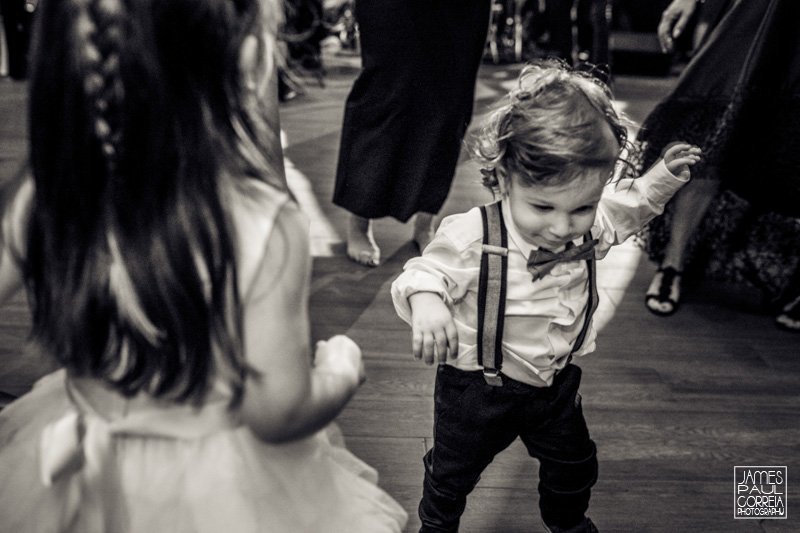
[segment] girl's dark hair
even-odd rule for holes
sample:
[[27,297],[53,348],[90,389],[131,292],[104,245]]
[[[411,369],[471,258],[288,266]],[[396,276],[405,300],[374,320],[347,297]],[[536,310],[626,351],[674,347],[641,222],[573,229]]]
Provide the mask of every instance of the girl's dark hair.
[[[571,70],[565,63],[555,60],[545,60],[524,66],[520,75],[517,88],[511,91],[483,124],[472,150],[475,157],[481,165],[484,184],[496,191],[500,180],[516,176],[524,183],[554,183],[571,179],[581,169],[606,167],[618,161],[623,148],[627,147],[627,132],[619,113],[615,110],[611,93],[607,86],[587,72]],[[606,127],[610,129],[620,147],[615,153],[610,152]]]
[[257,95],[240,69],[240,50],[248,34],[259,38],[263,68],[268,60],[265,24],[273,14],[263,12],[264,0],[42,0],[37,11],[31,63],[29,111],[31,166],[35,184],[23,268],[32,302],[34,339],[57,357],[72,375],[102,378],[126,396],[142,392],[176,401],[202,402],[215,374],[225,377],[234,389],[233,405],[240,400],[247,368],[242,349],[242,324],[236,274],[236,238],[226,205],[230,182],[258,178],[282,187],[274,171],[279,157],[265,148],[275,139],[271,125],[263,121]]

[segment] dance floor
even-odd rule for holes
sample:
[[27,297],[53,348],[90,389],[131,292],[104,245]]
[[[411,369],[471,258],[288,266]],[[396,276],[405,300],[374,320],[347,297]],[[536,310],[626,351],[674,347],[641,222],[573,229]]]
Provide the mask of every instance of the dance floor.
[[[666,319],[653,316],[644,307],[644,293],[656,268],[632,241],[616,248],[597,267],[602,303],[595,320],[599,333],[597,352],[576,361],[584,370],[582,393],[585,416],[598,449],[600,472],[588,513],[603,532],[747,532],[800,531],[800,451],[800,335],[776,330],[756,290],[704,282],[687,293],[679,313]],[[346,213],[331,203],[344,100],[358,70],[357,56],[326,55],[325,87],[310,82],[304,94],[281,106],[288,183],[310,219],[314,264],[311,303],[314,340],[344,332],[359,343],[365,356],[368,379],[338,420],[350,449],[380,471],[380,484],[410,512],[409,533],[420,527],[416,512],[423,476],[422,455],[432,443],[433,371],[410,356],[410,329],[393,312],[388,287],[414,252],[410,226],[386,219],[376,221],[375,233],[384,255],[380,268],[360,267],[347,260],[343,251]],[[541,530],[537,502],[537,464],[518,441],[492,462],[470,497],[461,530],[466,533],[517,533]],[[21,294],[0,310],[0,391],[17,396],[25,392],[37,378],[53,367],[46,359],[23,351],[29,323],[25,298]],[[735,519],[736,466],[780,466],[788,469],[787,519]],[[0,77],[0,179],[5,179],[18,168],[25,154],[24,84]],[[635,121],[641,121],[656,102],[667,94],[675,78],[619,76],[612,85],[621,108]],[[464,153],[449,198],[439,218],[491,199],[480,183],[480,174]],[[478,81],[473,127],[488,110],[488,105],[514,84],[519,65],[483,65]]]

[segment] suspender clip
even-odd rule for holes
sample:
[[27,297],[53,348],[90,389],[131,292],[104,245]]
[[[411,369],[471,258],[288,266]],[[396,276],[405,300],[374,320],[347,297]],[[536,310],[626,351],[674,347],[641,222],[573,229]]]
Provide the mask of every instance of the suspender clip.
[[504,257],[508,257],[508,248],[506,247],[497,246],[486,244],[482,244],[482,253],[487,254],[491,254],[498,255]]
[[484,368],[483,373],[484,377],[486,381],[489,385],[498,387],[503,385],[502,379],[498,370],[488,368]]

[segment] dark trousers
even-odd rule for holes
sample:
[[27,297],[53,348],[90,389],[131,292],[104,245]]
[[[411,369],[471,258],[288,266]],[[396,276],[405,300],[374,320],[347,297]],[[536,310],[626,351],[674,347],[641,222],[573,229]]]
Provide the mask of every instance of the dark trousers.
[[[569,63],[573,64],[573,50],[576,43],[580,51],[586,51],[590,52],[589,61],[596,65],[605,65],[608,61],[608,23],[606,19],[607,0],[547,0],[547,19],[550,32],[550,47],[552,52]],[[575,22],[577,33],[577,44],[573,38],[572,8],[577,2],[577,18]]]
[[467,372],[448,365],[440,365],[437,372],[435,394],[434,446],[423,459],[426,468],[422,500],[418,509],[422,524],[421,532],[456,532],[466,504],[466,499],[483,471],[498,453],[506,448],[519,436],[531,456],[539,460],[539,506],[544,523],[566,529],[578,524],[584,517],[590,498],[590,490],[597,478],[596,446],[590,438],[583,415],[578,392],[581,376],[580,367],[569,365],[557,375],[551,387],[539,388],[520,383],[503,376],[503,387],[494,387],[486,383],[481,371]]

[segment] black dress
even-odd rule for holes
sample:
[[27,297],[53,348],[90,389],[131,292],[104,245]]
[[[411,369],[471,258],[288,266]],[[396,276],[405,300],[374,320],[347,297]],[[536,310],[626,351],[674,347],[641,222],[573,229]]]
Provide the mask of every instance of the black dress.
[[334,197],[334,203],[365,219],[391,216],[404,222],[417,212],[438,213],[448,195],[462,146],[462,140],[472,116],[475,82],[487,35],[491,0],[357,0],[356,15],[360,30],[362,69],[347,99],[343,124]]
[[[700,146],[703,151],[702,161],[692,168],[692,179],[719,180],[720,189],[687,249],[686,276],[750,283],[765,291],[768,297],[777,301],[800,288],[797,284],[800,270],[800,196],[800,5],[797,0],[729,0],[729,6],[681,75],[672,94],[657,106],[645,121],[637,138],[641,168],[649,168],[669,142],[683,140]],[[650,223],[643,234],[643,243],[651,259],[660,262],[669,239],[673,211],[669,203],[664,214]]]

